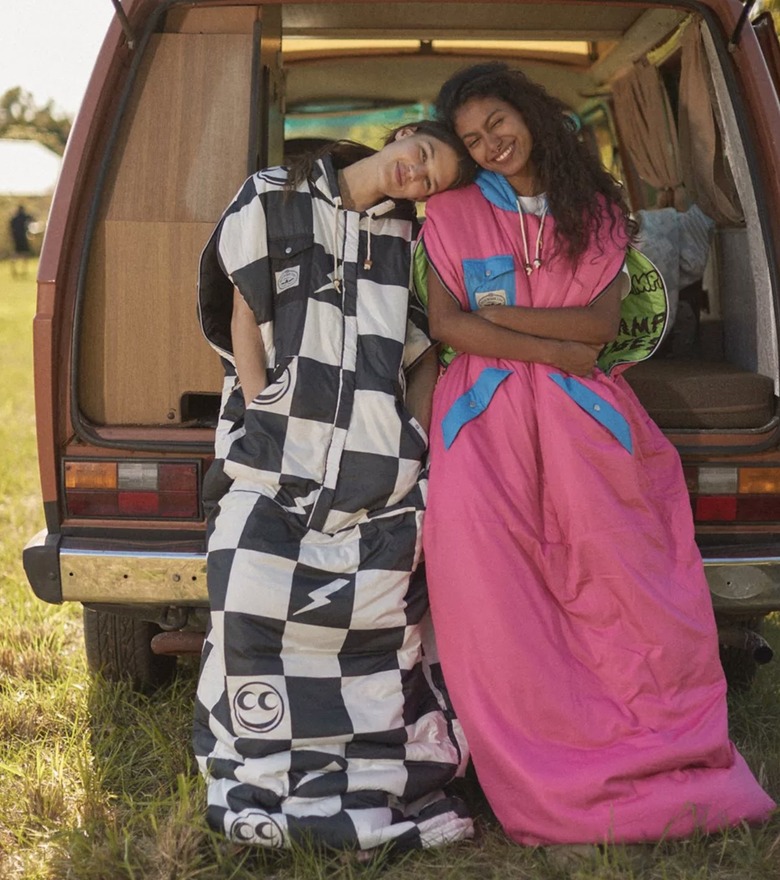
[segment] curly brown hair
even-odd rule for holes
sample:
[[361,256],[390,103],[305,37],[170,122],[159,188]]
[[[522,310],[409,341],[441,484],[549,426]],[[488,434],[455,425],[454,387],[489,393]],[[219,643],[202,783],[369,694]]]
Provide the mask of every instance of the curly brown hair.
[[603,223],[605,205],[611,217],[611,232],[621,227],[630,233],[632,227],[621,187],[603,167],[598,158],[579,139],[568,107],[520,71],[502,62],[488,62],[474,65],[457,72],[442,85],[435,103],[437,118],[454,129],[456,113],[471,98],[497,97],[514,107],[521,115],[531,135],[533,143],[531,157],[548,198],[549,208],[562,242],[558,245],[573,263],[586,250],[593,236]]

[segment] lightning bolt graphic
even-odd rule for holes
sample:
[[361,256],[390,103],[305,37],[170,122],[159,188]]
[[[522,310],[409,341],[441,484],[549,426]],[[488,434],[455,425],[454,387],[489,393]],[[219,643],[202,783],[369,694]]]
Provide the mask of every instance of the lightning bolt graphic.
[[293,616],[321,607],[330,603],[330,596],[350,583],[347,579],[339,578],[330,583],[316,589],[309,593],[309,597],[312,601],[308,604],[292,614]]

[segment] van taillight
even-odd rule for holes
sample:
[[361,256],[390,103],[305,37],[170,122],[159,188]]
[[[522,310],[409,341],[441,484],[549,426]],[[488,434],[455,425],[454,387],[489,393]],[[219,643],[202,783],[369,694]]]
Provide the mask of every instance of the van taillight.
[[116,461],[65,460],[64,465],[65,500],[68,517],[102,517],[185,519],[198,519],[200,515],[198,491],[199,481],[199,464],[194,462]]
[[703,466],[684,468],[687,485],[690,492],[695,521],[700,523],[733,522],[780,522],[780,467],[767,467],[733,466],[727,467]]

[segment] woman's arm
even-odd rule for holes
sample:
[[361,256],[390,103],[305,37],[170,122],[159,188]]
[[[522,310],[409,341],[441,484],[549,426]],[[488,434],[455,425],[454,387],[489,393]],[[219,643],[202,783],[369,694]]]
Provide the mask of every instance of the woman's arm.
[[544,338],[507,328],[483,319],[480,315],[483,310],[473,313],[462,311],[458,303],[450,296],[433,270],[429,268],[427,281],[428,291],[429,325],[432,337],[452,346],[456,351],[491,357],[547,364],[577,375],[588,375],[594,367],[600,344],[591,345],[552,338]]
[[259,329],[252,311],[237,288],[234,288],[231,328],[233,350],[237,372],[244,396],[245,405],[249,405],[252,401],[267,385],[265,351]]
[[621,298],[631,281],[622,270],[612,283],[605,288],[595,301],[584,307],[540,308],[505,306],[489,306],[479,310],[478,314],[486,320],[505,328],[550,339],[577,341],[592,344],[603,344],[614,339],[619,328]]

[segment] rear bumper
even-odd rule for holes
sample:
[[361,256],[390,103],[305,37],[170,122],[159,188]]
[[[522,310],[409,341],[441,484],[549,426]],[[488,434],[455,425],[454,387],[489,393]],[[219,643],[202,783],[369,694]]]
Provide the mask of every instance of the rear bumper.
[[[176,550],[168,548],[133,550],[114,547],[107,549],[79,546],[73,541],[44,531],[36,535],[26,546],[23,553],[25,571],[35,593],[40,599],[52,603],[68,601],[108,604],[208,605],[205,546],[193,546]],[[704,565],[716,613],[755,616],[780,610],[780,547],[755,549],[739,548],[739,554],[722,550],[704,552]]]
[[205,547],[190,546],[184,549],[154,548],[141,550],[116,548],[100,549],[83,547],[44,530],[31,539],[23,550],[23,561],[26,574],[35,594],[42,600],[52,603],[71,601],[106,604],[208,605]]
[[780,610],[780,548],[777,548],[777,555],[764,553],[748,554],[741,548],[740,554],[731,556],[716,556],[702,555],[715,612],[719,614],[758,616]]

